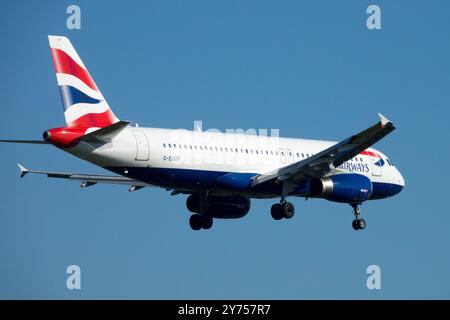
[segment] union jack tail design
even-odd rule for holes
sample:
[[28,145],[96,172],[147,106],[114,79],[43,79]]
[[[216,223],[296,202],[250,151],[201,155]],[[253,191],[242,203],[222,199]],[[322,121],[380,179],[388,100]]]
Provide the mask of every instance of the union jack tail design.
[[59,87],[63,105],[66,122],[68,127],[82,127],[86,128],[95,127],[103,127],[108,126],[119,121],[119,120],[114,114],[81,60],[68,38],[61,36],[49,36],[49,42],[56,73],[57,81]]

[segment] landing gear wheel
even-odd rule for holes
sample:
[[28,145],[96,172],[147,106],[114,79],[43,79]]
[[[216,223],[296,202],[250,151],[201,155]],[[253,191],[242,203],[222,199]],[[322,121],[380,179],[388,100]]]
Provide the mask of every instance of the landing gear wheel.
[[366,221],[363,219],[359,219],[358,224],[360,230],[364,230],[366,227]]
[[281,220],[283,217],[282,208],[281,204],[277,203],[273,205],[272,204],[271,211],[271,215],[274,220]]
[[360,210],[359,205],[361,204],[356,203],[352,203],[351,205],[353,209],[353,213],[355,217],[355,218],[352,223],[352,226],[354,230],[364,230],[366,227],[366,221],[363,219],[361,219],[359,218],[360,214]]
[[213,218],[209,215],[204,214],[204,215],[201,216],[201,227],[206,230],[211,228],[213,224]]
[[295,212],[295,209],[292,203],[288,202],[284,202],[281,206],[282,206],[282,211],[281,209],[284,218],[289,219],[290,219],[294,216]]
[[352,226],[354,230],[359,230],[360,228],[359,221],[358,219],[354,219],[352,223]]
[[193,214],[192,216],[191,214],[189,221],[190,227],[194,230],[200,230],[202,227],[202,219],[201,215],[197,214]]

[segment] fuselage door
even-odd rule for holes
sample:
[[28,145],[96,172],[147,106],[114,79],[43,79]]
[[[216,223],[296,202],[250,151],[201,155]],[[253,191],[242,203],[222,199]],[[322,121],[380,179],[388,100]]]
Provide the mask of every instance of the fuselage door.
[[133,132],[136,142],[137,149],[135,161],[148,161],[149,159],[149,143],[146,135],[144,131],[140,130],[133,130]]

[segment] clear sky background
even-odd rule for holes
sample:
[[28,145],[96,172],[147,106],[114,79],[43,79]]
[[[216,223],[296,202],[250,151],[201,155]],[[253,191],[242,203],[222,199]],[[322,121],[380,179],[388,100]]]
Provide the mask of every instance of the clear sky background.
[[[107,172],[50,146],[0,145],[0,298],[90,298],[187,299],[248,298],[267,299],[352,298],[357,299],[450,298],[449,126],[450,112],[450,5],[449,1],[193,1],[75,1],[81,8],[81,30],[66,29],[68,1],[0,1],[0,138],[40,138],[44,130],[65,125],[47,38],[50,33],[69,37],[114,111],[121,119],[137,121],[142,126],[192,129],[194,120],[203,120],[203,128],[280,128],[281,136],[341,140],[375,123],[379,111],[395,122],[397,130],[375,146],[391,157],[406,179],[406,188],[395,198],[365,203],[361,209],[369,227],[356,233],[351,226],[353,218],[351,206],[319,200],[291,199],[297,208],[295,219],[274,222],[269,212],[273,200],[253,200],[250,213],[241,220],[218,220],[210,231],[194,232],[190,230],[184,196],[173,196],[161,189],[144,189],[130,194],[126,187],[99,185],[82,190],[77,183],[37,176],[18,177],[17,161],[33,169],[89,173]],[[382,31],[369,31],[366,27],[366,7],[374,2],[382,9]],[[66,290],[66,266],[74,264],[82,267],[82,290]],[[366,268],[373,263],[381,267],[381,290],[366,289]]]

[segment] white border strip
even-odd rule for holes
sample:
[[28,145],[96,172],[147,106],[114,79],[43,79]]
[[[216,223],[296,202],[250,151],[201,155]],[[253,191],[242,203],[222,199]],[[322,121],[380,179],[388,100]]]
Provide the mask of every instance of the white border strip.
[[71,106],[64,112],[66,121],[68,123],[72,122],[85,115],[91,113],[95,114],[102,113],[106,112],[106,111],[110,110],[110,108],[108,104],[104,100],[96,104],[79,103]]
[[78,78],[70,74],[56,73],[56,76],[58,85],[68,85],[73,87],[84,93],[92,98],[99,100],[104,100],[104,98],[100,92],[95,90],[94,90],[88,86],[82,81]]

